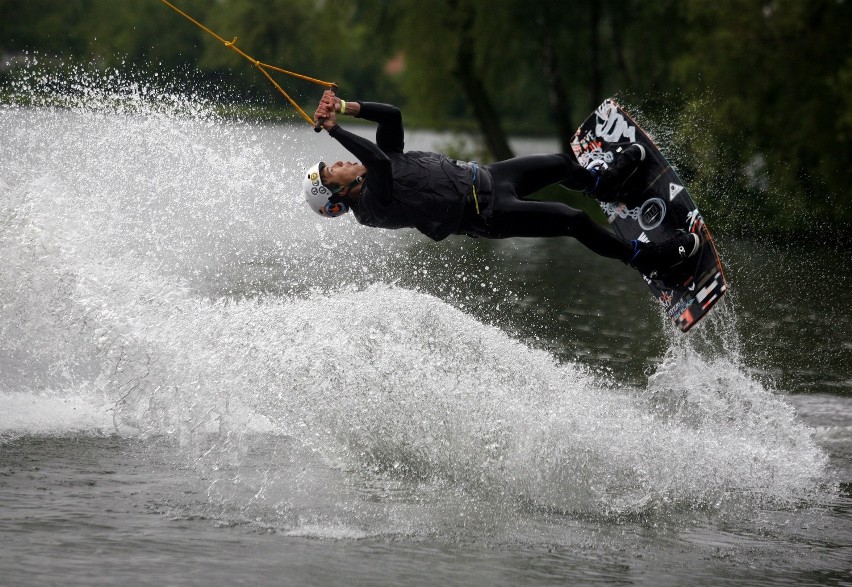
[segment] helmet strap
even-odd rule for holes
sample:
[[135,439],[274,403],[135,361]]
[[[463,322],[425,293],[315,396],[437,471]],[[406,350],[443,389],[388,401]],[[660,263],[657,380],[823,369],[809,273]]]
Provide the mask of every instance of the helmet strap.
[[[341,199],[346,197],[349,191],[350,190],[363,182],[365,178],[365,175],[361,175],[356,178],[351,182],[348,185],[334,188],[328,188],[334,195],[334,197],[339,196]],[[341,193],[344,189],[346,192],[342,194]],[[329,200],[333,200],[330,197]]]

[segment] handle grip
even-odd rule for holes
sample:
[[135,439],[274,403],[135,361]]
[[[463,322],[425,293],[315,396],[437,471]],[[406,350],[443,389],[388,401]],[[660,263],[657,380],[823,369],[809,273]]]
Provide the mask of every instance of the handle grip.
[[[319,133],[322,129],[322,125],[326,119],[321,117],[317,122],[314,127],[314,132]],[[332,92],[336,93],[338,89],[338,85],[335,83],[331,83],[328,88],[332,90]]]

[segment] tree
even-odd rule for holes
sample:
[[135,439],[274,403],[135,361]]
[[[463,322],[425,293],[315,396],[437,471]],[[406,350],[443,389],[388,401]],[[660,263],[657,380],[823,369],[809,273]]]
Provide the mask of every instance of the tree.
[[714,190],[743,194],[731,202],[733,210],[749,219],[751,225],[772,224],[792,232],[819,231],[829,218],[847,225],[852,216],[847,172],[852,161],[849,139],[850,88],[849,83],[851,44],[846,25],[852,21],[852,6],[849,2],[778,0],[760,3],[725,0],[709,3],[693,0],[685,4],[689,21],[689,50],[673,61],[673,70],[689,96],[689,111],[707,111],[703,142],[705,166],[698,169],[702,182]]

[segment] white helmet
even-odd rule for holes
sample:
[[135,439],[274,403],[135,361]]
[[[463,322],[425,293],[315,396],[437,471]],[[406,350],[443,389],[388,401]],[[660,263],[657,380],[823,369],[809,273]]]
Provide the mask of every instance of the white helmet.
[[321,177],[321,171],[327,165],[323,162],[319,162],[307,170],[306,178],[303,184],[305,198],[310,208],[322,216],[331,218],[343,215],[349,210],[348,206],[343,202],[341,197],[337,196],[333,191],[322,184]]

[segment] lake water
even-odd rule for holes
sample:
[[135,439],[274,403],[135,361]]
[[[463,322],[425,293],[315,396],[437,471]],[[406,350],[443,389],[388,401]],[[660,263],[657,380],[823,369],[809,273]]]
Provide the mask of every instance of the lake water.
[[[664,319],[637,274],[619,263],[596,257],[572,239],[489,241],[455,238],[435,244],[409,231],[385,232],[316,217],[300,202],[299,176],[317,158],[348,158],[332,139],[303,128],[222,121],[206,103],[113,78],[56,78],[35,73],[3,89],[7,104],[0,106],[0,308],[0,576],[4,585],[64,584],[213,585],[443,584],[840,585],[852,583],[852,314],[845,296],[852,286],[852,259],[847,251],[717,237],[732,291],[698,328],[682,336]],[[407,148],[440,147],[441,136],[412,132]],[[552,148],[547,144],[517,143],[521,150]]]

